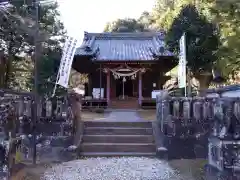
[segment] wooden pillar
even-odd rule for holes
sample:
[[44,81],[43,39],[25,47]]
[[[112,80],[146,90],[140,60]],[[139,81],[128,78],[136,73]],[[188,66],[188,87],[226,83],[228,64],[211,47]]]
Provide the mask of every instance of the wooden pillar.
[[92,77],[89,73],[88,76],[88,96],[92,96]]
[[103,98],[101,97],[102,91],[102,67],[100,63],[100,72],[99,77],[100,75],[100,81],[99,79],[100,87],[99,85],[100,89],[100,94],[99,99]]
[[141,107],[142,101],[142,73],[143,72],[139,71],[139,76],[138,80],[139,78],[138,86],[139,84],[138,89],[138,93],[139,91],[138,95],[139,94],[138,100],[139,104],[139,107]]
[[107,74],[107,103],[109,106],[110,100],[110,72],[108,69]]
[[158,84],[158,90],[162,89],[162,85],[160,84],[162,84],[162,80],[163,74],[162,72],[159,73]]

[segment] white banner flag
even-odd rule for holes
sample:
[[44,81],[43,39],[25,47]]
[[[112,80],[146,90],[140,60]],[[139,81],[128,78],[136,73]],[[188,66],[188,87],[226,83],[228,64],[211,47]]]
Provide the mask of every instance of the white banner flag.
[[187,87],[186,86],[186,45],[185,34],[183,34],[179,42],[180,51],[179,56],[178,74],[178,84],[179,88]]
[[62,86],[66,88],[68,88],[68,85],[70,73],[74,56],[76,49],[77,41],[78,43],[77,39],[71,38],[73,37],[68,37],[66,40],[63,50],[63,52],[60,64],[58,75],[58,79],[56,83],[57,84]]

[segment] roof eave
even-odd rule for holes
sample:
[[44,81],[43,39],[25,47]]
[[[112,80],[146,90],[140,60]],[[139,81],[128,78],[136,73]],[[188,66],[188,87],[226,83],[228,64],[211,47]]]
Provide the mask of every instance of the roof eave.
[[155,59],[149,59],[139,60],[135,59],[123,60],[115,60],[101,59],[97,59],[94,61],[103,62],[135,62],[150,61],[158,61]]

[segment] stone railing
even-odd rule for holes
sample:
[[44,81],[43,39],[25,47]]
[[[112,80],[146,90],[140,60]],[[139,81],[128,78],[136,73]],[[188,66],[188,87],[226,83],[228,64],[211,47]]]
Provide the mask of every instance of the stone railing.
[[[36,135],[37,157],[41,162],[44,159],[50,159],[54,157],[56,161],[70,159],[72,155],[76,156],[76,149],[80,142],[83,131],[83,126],[81,120],[81,96],[74,93],[68,93],[67,97],[60,99],[54,99],[48,100],[40,99],[38,105],[38,119],[35,130]],[[11,148],[12,154],[17,154],[17,149],[20,150],[20,154],[22,154],[22,158],[21,162],[27,159],[28,160],[32,158],[33,138],[33,130],[34,130],[32,121],[33,115],[33,98],[32,94],[24,94],[13,92],[4,93],[6,92],[0,94],[0,120],[1,124],[0,126],[2,130],[0,136],[3,144],[17,144],[18,148]],[[70,152],[67,154],[61,154],[64,152]],[[14,166],[12,165],[8,165],[9,168]],[[59,157],[60,153],[62,157]]]
[[[240,171],[240,151],[239,153],[240,145],[240,98],[214,98],[196,97],[192,98],[180,97],[175,97],[163,96],[162,94],[157,97],[157,119],[158,125],[164,135],[165,145],[168,150],[170,158],[181,158],[180,155],[184,158],[190,158],[190,156],[197,157],[208,157],[209,164],[220,170],[229,169],[236,171]],[[178,151],[175,151],[177,147]]]
[[[73,120],[71,108],[68,104],[67,99],[57,99],[47,100],[41,99],[38,104],[38,109],[37,113],[38,117],[37,133],[45,133],[49,134],[51,130],[51,134],[63,134],[63,129],[67,129],[62,126],[70,126],[72,123],[72,118]],[[10,123],[9,114],[13,113],[13,119],[11,124],[15,130],[16,128],[16,133],[31,134],[32,119],[33,107],[33,101],[31,97],[17,96],[11,96],[7,95],[9,96],[4,96],[0,97],[0,105],[1,103],[0,112],[0,116],[1,128],[5,129],[4,126]]]
[[[55,117],[55,118],[66,117],[67,113],[68,103],[67,98],[51,99],[39,98],[38,109],[37,114],[38,112],[38,117],[42,118],[46,118]],[[33,102],[30,97],[18,96],[2,96],[0,99],[0,103],[3,104],[9,103],[10,101],[14,101],[14,103],[12,103],[17,111],[17,115],[20,116],[24,116],[31,117]]]
[[168,136],[185,138],[190,137],[196,137],[204,134],[201,133],[207,132],[205,130],[209,129],[210,125],[213,120],[213,114],[212,110],[213,106],[213,99],[195,98],[172,97],[168,97],[161,100],[157,99],[157,119],[161,129],[164,134]]

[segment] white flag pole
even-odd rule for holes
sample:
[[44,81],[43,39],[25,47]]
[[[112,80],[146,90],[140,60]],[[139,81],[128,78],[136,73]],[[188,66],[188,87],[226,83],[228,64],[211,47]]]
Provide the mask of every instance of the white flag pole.
[[53,92],[51,97],[54,97],[56,92],[57,87],[57,83],[59,76],[59,70],[57,76],[57,77],[54,87]]
[[185,94],[185,98],[187,95],[187,88],[186,84],[187,80],[186,75],[187,77],[186,66],[187,62],[186,57],[186,36],[184,32],[182,36],[180,39],[179,44],[180,48],[179,59],[178,76],[178,84],[179,88],[184,88]]
[[68,88],[68,83],[71,69],[74,56],[76,50],[77,40],[72,38],[71,37],[68,43],[67,48],[62,57],[61,62],[62,62],[59,71],[60,69],[60,73],[59,78],[57,82],[57,84],[62,86],[66,88]]
[[56,92],[57,85],[59,85],[63,87],[68,88],[68,83],[71,69],[74,56],[76,49],[77,41],[78,43],[77,39],[71,38],[73,37],[68,37],[66,40],[63,50],[61,61],[59,67],[59,68],[55,85],[53,91],[52,97],[54,97]]
[[[54,87],[53,92],[51,97],[54,97],[56,92],[57,84],[59,78],[60,72],[60,68],[62,65],[62,61],[61,61],[59,66],[59,70],[58,71],[57,76]],[[67,47],[69,39],[68,35],[67,37],[63,48],[62,55],[63,56]]]
[[[187,70],[186,63],[187,65],[186,54],[186,35],[184,31],[183,36],[184,50],[184,60],[185,74],[185,82],[186,80],[187,81],[188,78],[187,77]],[[186,83],[185,86],[185,97],[187,97],[187,82]]]

